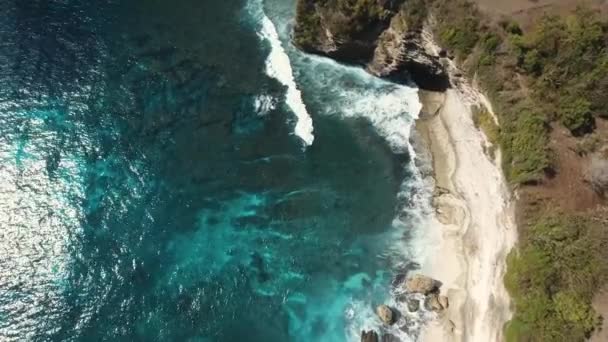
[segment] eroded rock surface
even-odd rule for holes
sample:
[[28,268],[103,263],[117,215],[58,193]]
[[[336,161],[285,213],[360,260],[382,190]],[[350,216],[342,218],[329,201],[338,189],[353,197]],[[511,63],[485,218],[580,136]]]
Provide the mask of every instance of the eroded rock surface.
[[381,305],[377,307],[376,312],[382,322],[387,325],[392,325],[395,321],[395,314],[391,308],[386,305]]
[[406,280],[405,285],[406,290],[411,293],[420,293],[426,295],[431,294],[429,293],[437,292],[441,284],[436,280],[430,277],[418,274]]
[[362,331],[361,334],[361,342],[379,342],[379,338],[377,333],[375,331],[371,330],[369,331]]
[[298,0],[296,20],[293,38],[295,45],[307,52],[325,55],[344,63],[364,65],[368,72],[376,76],[402,83],[412,80],[422,88],[435,91],[445,90],[449,85],[449,78],[440,61],[440,57],[427,50],[423,41],[422,28],[425,16],[424,1],[416,0],[361,0],[355,1],[333,0]]

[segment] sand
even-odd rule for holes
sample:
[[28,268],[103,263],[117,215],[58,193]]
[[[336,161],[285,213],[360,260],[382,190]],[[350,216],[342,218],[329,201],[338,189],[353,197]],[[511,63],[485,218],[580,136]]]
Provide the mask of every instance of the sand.
[[419,133],[426,141],[432,156],[436,185],[434,200],[436,214],[429,224],[431,240],[428,256],[422,263],[422,273],[439,280],[443,283],[441,291],[449,297],[450,307],[435,320],[428,324],[421,337],[421,341],[475,341],[486,342],[502,340],[503,325],[511,316],[509,298],[503,284],[506,256],[514,245],[517,237],[514,215],[514,201],[500,167],[500,151],[493,159],[486,153],[489,143],[485,137],[473,124],[471,110],[472,103],[489,105],[481,95],[470,88],[460,86],[442,93],[422,93],[421,97],[425,107],[424,114],[417,124]]

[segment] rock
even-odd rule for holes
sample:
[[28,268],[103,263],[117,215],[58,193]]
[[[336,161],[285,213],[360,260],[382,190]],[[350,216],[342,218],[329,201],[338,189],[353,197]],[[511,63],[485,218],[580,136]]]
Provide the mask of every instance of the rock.
[[438,311],[442,311],[443,309],[442,305],[440,304],[438,295],[436,294],[431,294],[431,295],[427,297],[426,304],[427,309],[429,310]]
[[420,29],[411,27],[406,19],[405,9],[403,7],[391,20],[389,27],[379,36],[372,60],[367,65],[367,69],[371,74],[382,77],[404,82],[411,78],[423,89],[427,90],[444,91],[449,85],[449,78],[443,66],[440,62],[440,57],[427,50],[424,43]]
[[395,317],[394,313],[392,309],[386,305],[381,305],[377,307],[376,312],[382,322],[387,325],[392,325],[395,321]]
[[324,55],[345,63],[365,65],[368,72],[376,76],[402,83],[412,80],[420,87],[427,90],[443,91],[450,86],[449,77],[440,61],[440,57],[427,49],[426,41],[423,37],[421,24],[409,22],[413,20],[407,13],[407,2],[402,6],[404,0],[367,0],[365,6],[374,7],[371,11],[351,11],[339,6],[340,1],[298,0],[296,12],[296,23],[294,27],[293,40],[295,45],[306,52]]
[[432,278],[422,275],[418,274],[406,280],[405,286],[408,292],[415,293],[419,293],[427,295],[438,290],[440,283]]
[[409,311],[412,312],[416,312],[419,310],[420,306],[420,301],[416,299],[411,299],[407,301],[407,306]]
[[369,331],[362,331],[361,334],[361,342],[379,342],[378,334],[375,331],[371,330]]
[[381,342],[400,342],[401,340],[397,337],[393,335],[389,334],[384,334],[381,339]]
[[428,296],[425,302],[425,305],[428,311],[429,310],[438,311],[442,311],[448,308],[448,298],[445,296],[441,296],[436,293],[432,293],[432,294]]
[[296,21],[293,33],[293,43],[304,51],[328,56],[342,62],[360,64],[366,63],[371,57],[375,48],[377,39],[388,25],[392,16],[396,11],[401,0],[377,0],[367,1],[364,6],[371,7],[366,11],[354,11],[340,1],[306,0],[298,0],[296,8]]
[[444,310],[448,308],[449,306],[449,301],[447,296],[439,296],[438,300],[440,304]]

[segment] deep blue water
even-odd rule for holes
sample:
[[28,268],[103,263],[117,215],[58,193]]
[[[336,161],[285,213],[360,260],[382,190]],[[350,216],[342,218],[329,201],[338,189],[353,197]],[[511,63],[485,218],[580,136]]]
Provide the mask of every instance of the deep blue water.
[[288,44],[289,21],[294,5],[292,1],[267,1],[264,9],[276,24],[292,62],[296,79],[314,124],[315,143],[307,148],[293,132],[296,118],[284,100],[287,87],[265,73],[270,44],[259,35],[262,2],[238,0],[145,0],[101,1],[53,0],[0,0],[0,277],[0,341],[347,341],[363,326],[373,324],[372,308],[387,298],[392,277],[409,266],[406,250],[414,201],[406,129],[415,114],[400,106],[416,99],[415,91],[374,80],[362,71],[301,54]]

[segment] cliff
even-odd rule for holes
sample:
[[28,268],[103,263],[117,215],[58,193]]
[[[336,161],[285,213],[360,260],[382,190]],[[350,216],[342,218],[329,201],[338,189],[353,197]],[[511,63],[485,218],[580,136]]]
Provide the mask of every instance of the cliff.
[[324,55],[344,63],[363,65],[371,74],[401,83],[412,80],[423,89],[432,90],[445,90],[449,85],[449,79],[437,56],[425,48],[423,37],[423,22],[426,16],[423,0],[330,0],[298,0],[293,40],[296,46],[307,52]]

